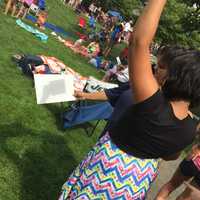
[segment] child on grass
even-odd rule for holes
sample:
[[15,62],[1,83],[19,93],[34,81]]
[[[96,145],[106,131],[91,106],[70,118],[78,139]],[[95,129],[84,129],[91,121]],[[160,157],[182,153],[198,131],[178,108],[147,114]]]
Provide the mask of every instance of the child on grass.
[[45,23],[47,19],[48,15],[47,11],[41,10],[38,16],[36,24],[40,29],[45,29],[44,26]]

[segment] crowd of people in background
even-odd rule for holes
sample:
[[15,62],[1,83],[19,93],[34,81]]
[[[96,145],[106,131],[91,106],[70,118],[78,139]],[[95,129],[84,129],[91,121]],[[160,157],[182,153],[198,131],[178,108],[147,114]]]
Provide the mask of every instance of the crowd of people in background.
[[[79,34],[80,37],[70,48],[77,53],[84,55],[90,58],[89,63],[96,67],[99,71],[101,69],[105,71],[105,75],[102,80],[107,82],[114,81],[121,82],[126,82],[129,80],[127,63],[128,53],[128,42],[133,30],[134,22],[130,19],[125,20],[120,16],[114,16],[105,11],[100,7],[97,6],[92,2],[88,8],[86,8],[82,5],[81,1],[72,0],[70,1],[63,1],[63,3],[68,5],[72,7],[76,12],[77,10],[79,15],[81,13],[86,16],[86,20],[82,15],[79,19],[79,25],[85,34]],[[122,42],[125,47],[124,47],[121,53],[117,57],[111,60],[109,59],[111,51],[114,47]],[[97,21],[101,25],[97,29]],[[83,45],[89,43],[89,44],[85,49]],[[86,30],[86,26],[89,28]],[[95,52],[94,54],[91,52]]]
[[6,14],[11,13],[12,18],[13,17],[20,18],[24,19],[31,10],[34,11],[37,17],[37,21],[36,24],[39,28],[44,29],[44,25],[47,19],[48,14],[45,7],[45,0],[8,0],[6,4],[4,13]]

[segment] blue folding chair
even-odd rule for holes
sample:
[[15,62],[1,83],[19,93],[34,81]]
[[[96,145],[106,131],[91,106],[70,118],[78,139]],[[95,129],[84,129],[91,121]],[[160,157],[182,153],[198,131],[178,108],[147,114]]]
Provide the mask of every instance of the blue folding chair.
[[85,129],[86,133],[90,136],[94,133],[96,128],[101,120],[108,120],[110,117],[112,113],[113,109],[111,105],[107,102],[95,103],[89,103],[86,101],[80,101],[76,103],[71,105],[69,110],[65,112],[64,112],[63,116],[64,122],[64,129],[73,127],[77,125],[83,125],[91,121],[97,121],[95,125],[92,129],[90,133],[86,127]]

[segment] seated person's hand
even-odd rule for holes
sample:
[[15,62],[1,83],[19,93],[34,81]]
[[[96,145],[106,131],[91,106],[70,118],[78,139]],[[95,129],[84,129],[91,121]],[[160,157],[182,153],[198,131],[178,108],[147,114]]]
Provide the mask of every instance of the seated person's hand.
[[118,65],[118,71],[120,71],[126,68],[126,66],[125,66],[121,64],[122,65]]
[[84,92],[78,91],[74,91],[74,96],[78,99],[82,100],[86,99],[85,94]]

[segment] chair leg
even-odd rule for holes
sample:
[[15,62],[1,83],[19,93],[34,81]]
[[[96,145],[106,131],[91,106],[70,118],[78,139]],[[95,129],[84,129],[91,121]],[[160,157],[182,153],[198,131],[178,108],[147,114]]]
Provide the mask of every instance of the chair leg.
[[92,130],[90,135],[91,137],[94,133],[97,127],[101,120],[98,120]]
[[64,109],[65,111],[64,107],[64,103],[62,101],[60,104],[61,111],[60,114],[61,126],[60,128],[63,132],[64,130]]
[[93,127],[91,124],[90,125],[92,126],[92,130],[90,132],[86,126],[84,129],[85,131],[88,136],[90,137],[94,134],[97,127],[101,120],[98,120]]

